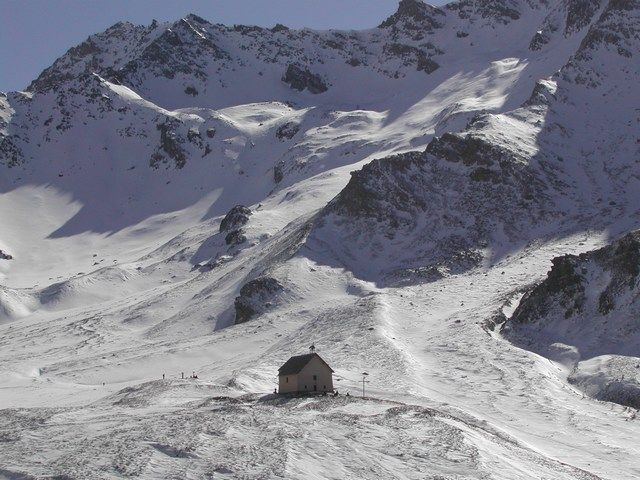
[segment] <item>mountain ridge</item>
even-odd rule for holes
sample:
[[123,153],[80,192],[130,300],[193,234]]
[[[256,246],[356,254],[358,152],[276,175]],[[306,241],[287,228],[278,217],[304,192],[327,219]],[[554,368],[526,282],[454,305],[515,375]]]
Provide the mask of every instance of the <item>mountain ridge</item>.
[[[638,475],[634,387],[621,389],[620,372],[630,375],[638,358],[630,340],[619,338],[630,357],[598,355],[575,364],[569,342],[558,358],[508,333],[526,305],[556,304],[543,292],[548,268],[562,257],[584,259],[640,225],[636,91],[640,73],[639,0],[461,0],[436,8],[416,0],[402,0],[395,13],[370,30],[342,31],[216,25],[196,16],[146,26],[118,23],[66,52],[23,92],[0,94],[0,372],[5,380],[0,413],[0,475],[143,478],[232,475],[273,478],[272,454],[281,459],[280,475],[298,479],[328,470],[359,478],[531,478],[632,478]],[[314,344],[334,370],[339,397],[288,400],[272,395],[277,367]],[[609,273],[602,271],[583,291],[600,293]],[[582,328],[586,333],[600,325],[586,309]],[[364,371],[368,373],[367,399],[358,399]],[[89,456],[77,439],[90,443]]]

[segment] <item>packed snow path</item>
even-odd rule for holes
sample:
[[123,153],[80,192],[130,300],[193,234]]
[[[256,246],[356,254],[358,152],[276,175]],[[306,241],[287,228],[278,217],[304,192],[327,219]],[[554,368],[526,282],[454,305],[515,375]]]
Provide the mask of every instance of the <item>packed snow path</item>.
[[[441,10],[404,0],[397,13],[375,30],[350,32],[224,27],[191,15],[170,24],[117,25],[72,49],[36,80],[29,91],[0,94],[0,271],[0,478],[367,478],[632,479],[640,477],[639,424],[635,411],[586,397],[567,382],[567,368],[506,342],[492,325],[529,286],[543,278],[555,256],[592,250],[639,226],[637,112],[639,0],[453,2]],[[278,367],[291,355],[304,352],[313,343],[334,368],[339,397],[292,399],[272,397]],[[283,288],[245,323],[236,325],[235,299],[246,285],[264,275]],[[238,231],[220,231],[222,218],[236,203],[245,205],[252,214]],[[304,92],[283,81],[283,74],[302,61],[311,70],[292,69]],[[364,371],[369,372],[368,399],[357,399]]]

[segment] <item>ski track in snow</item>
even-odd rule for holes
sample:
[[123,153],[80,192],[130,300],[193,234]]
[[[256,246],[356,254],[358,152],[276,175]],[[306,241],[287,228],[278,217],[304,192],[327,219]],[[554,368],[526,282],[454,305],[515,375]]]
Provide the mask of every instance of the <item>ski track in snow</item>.
[[[95,75],[87,81],[120,110],[77,109],[71,138],[36,125],[46,147],[27,146],[32,160],[0,177],[0,249],[15,256],[0,263],[0,479],[61,478],[188,478],[609,479],[640,479],[640,423],[631,409],[587,397],[567,382],[568,368],[508,342],[490,324],[500,311],[513,309],[525,288],[543,279],[555,256],[592,250],[638,224],[637,177],[627,162],[635,153],[628,144],[637,126],[626,116],[628,95],[616,100],[577,95],[569,102],[557,101],[538,117],[522,107],[538,80],[550,77],[576,52],[587,28],[534,54],[519,28],[477,17],[471,24],[454,15],[446,29],[433,35],[448,48],[436,58],[442,65],[432,75],[411,71],[400,60],[372,65],[376,72],[397,67],[398,80],[347,67],[341,57],[331,56],[325,70],[335,69],[336,82],[318,103],[308,92],[298,93],[282,86],[280,63],[251,65],[251,47],[232,50],[245,64],[237,79],[231,71],[207,71],[217,83],[199,97],[190,98],[163,76],[142,82],[139,91]],[[336,256],[337,236],[306,238],[322,210],[349,182],[349,173],[376,159],[425,148],[435,135],[464,130],[478,114],[484,114],[478,132],[494,144],[539,163],[542,150],[581,157],[558,168],[557,181],[582,185],[566,196],[549,199],[559,208],[576,209],[535,230],[529,242],[511,241],[501,224],[482,265],[430,282],[396,286],[360,279],[347,266],[362,252],[345,250]],[[282,399],[273,395],[278,367],[290,356],[305,351],[313,342],[335,370],[336,397]],[[148,169],[158,127],[173,119],[187,132],[198,128],[212,152],[190,146],[185,167]],[[234,326],[233,300],[246,282],[263,273],[279,278],[287,286],[280,302],[251,321]],[[239,202],[252,208],[242,245],[228,246],[219,228],[223,214]],[[28,93],[0,96],[0,134],[14,115],[39,116],[26,107]],[[358,270],[374,276],[388,258],[405,255],[384,242]],[[536,9],[524,12],[520,24],[533,34],[549,12]],[[592,130],[617,121],[618,116],[629,121],[604,142]],[[169,27],[163,25],[140,41],[132,36],[131,56],[151,43]],[[357,34],[374,50],[387,34],[378,29]],[[38,99],[44,111],[56,111],[54,94],[46,93]],[[170,27],[187,28],[205,40],[190,18]],[[553,122],[578,113],[585,115],[567,127]],[[292,138],[277,138],[277,130],[295,124]],[[367,398],[360,398],[363,371],[368,371]],[[226,48],[239,38],[216,31]],[[428,231],[429,218],[420,218],[414,231]],[[264,84],[258,89],[247,79],[258,72]],[[274,182],[275,165],[284,164],[282,181]],[[299,49],[318,50],[304,35]],[[604,174],[594,160],[609,155]],[[555,96],[558,76],[544,84]],[[580,151],[561,143],[571,134]],[[72,103],[84,101],[84,94],[69,94]],[[357,232],[367,240],[377,232]],[[121,67],[126,58],[109,58]]]

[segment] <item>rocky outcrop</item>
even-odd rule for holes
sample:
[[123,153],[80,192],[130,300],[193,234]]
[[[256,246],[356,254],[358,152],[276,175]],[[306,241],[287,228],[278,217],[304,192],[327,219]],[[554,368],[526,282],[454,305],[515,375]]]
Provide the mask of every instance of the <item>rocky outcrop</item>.
[[618,54],[627,57],[633,57],[632,52],[640,39],[640,25],[638,21],[640,5],[640,1],[636,0],[611,0],[597,23],[589,32],[582,42],[578,55],[588,55],[586,51],[595,49],[602,45],[611,47],[616,50]]
[[284,170],[286,165],[284,161],[285,160],[280,160],[273,168],[273,179],[276,184],[282,181],[284,177]]
[[474,165],[491,166],[498,162],[501,158],[508,156],[508,152],[503,149],[479,137],[469,135],[446,133],[428,144],[426,152],[451,162],[461,162],[465,165],[469,166]]
[[[553,205],[546,204],[547,188],[543,176],[530,167],[521,152],[493,143],[478,133],[468,132],[463,134],[447,134],[433,140],[424,152],[413,152],[375,160],[352,174],[349,183],[325,209],[312,235],[330,235],[340,258],[357,274],[369,280],[389,281],[397,279],[405,284],[410,276],[417,282],[428,281],[436,269],[441,274],[456,274],[477,267],[497,231],[511,239],[525,238],[533,225],[552,215]],[[372,274],[372,267],[360,270],[361,266],[371,261],[371,255],[364,252],[374,252],[380,271]]]
[[[211,62],[229,59],[228,54],[217,46],[212,35],[205,27],[211,25],[199,16],[191,14],[171,24],[169,28],[154,21],[148,26],[136,26],[126,22],[119,22],[102,33],[90,36],[86,41],[71,49],[29,85],[28,90],[34,92],[46,92],[72,80],[79,74],[95,72],[115,83],[125,83],[129,85],[136,85],[142,82],[149,76],[163,77],[167,79],[172,79],[181,74],[202,81],[207,78],[206,65]],[[186,94],[193,95],[197,90],[195,86],[190,86]]]
[[[136,85],[145,79],[152,72],[155,76],[172,79],[179,75],[190,77],[193,82],[199,81],[204,82],[207,78],[207,65],[214,62],[229,59],[229,55],[215,43],[215,39],[207,29],[210,24],[199,16],[191,14],[174,23],[171,27],[165,30],[144,48],[140,54],[124,65],[118,71],[118,76],[130,84]],[[193,95],[197,90],[196,85],[191,85],[188,94]]]
[[287,122],[278,128],[276,132],[276,137],[280,140],[291,139],[297,134],[301,127],[297,124],[292,122]]
[[[379,28],[399,30],[397,29],[403,29],[414,32],[414,39],[422,38],[425,32],[426,33],[442,27],[445,17],[445,13],[440,9],[427,4],[420,0],[401,0],[396,12],[379,25]],[[419,32],[419,38],[415,38]]]
[[[0,92],[0,165],[4,165],[8,167],[14,167],[22,163],[24,158],[22,150],[17,146],[11,133],[11,129],[10,125],[12,117],[15,111],[11,106],[7,94]],[[11,95],[19,102],[19,97]]]
[[31,92],[45,92],[56,88],[83,73],[88,74],[106,69],[114,71],[127,61],[127,52],[137,52],[136,45],[145,42],[158,27],[158,23],[154,22],[148,27],[134,25],[128,22],[118,22],[104,32],[91,36],[84,42],[68,50],[66,54],[56,60],[53,65],[44,70],[26,89]]
[[236,205],[226,214],[220,224],[219,231],[222,232],[226,232],[238,229],[247,224],[252,213],[248,207],[241,205]]
[[538,321],[550,313],[552,309],[562,309],[562,316],[567,319],[581,312],[585,301],[585,293],[584,278],[579,267],[580,260],[577,256],[568,255],[552,259],[552,268],[548,274],[547,279],[527,294],[522,300],[512,318],[515,323],[530,323]]
[[[614,244],[595,251],[578,255],[566,255],[552,260],[552,267],[545,280],[524,296],[510,321],[516,324],[529,324],[539,322],[547,323],[552,317],[568,320],[575,317],[582,320],[594,315],[604,316],[616,310],[616,303],[633,294],[634,289],[640,294],[639,276],[640,272],[640,230],[627,235]],[[640,314],[640,300],[637,304]]]
[[23,152],[16,144],[11,136],[0,133],[0,164],[3,164],[8,167],[14,167],[20,165],[24,160]]
[[521,5],[516,0],[458,0],[460,1],[448,3],[444,8],[456,12],[459,18],[464,19],[471,19],[475,17],[479,17],[483,19],[494,20],[502,24],[507,24],[512,21],[520,19],[521,15]]
[[233,230],[226,234],[225,239],[225,243],[230,246],[240,245],[240,244],[244,243],[247,239],[244,233],[244,229],[236,229],[238,230]]
[[563,0],[556,5],[546,17],[539,31],[536,32],[531,41],[529,46],[530,50],[539,50],[551,42],[553,38],[562,37],[568,37],[581,31],[591,25],[601,7],[601,0]]
[[431,59],[431,54],[440,54],[444,53],[432,44],[425,45],[430,49],[431,53],[413,46],[398,43],[394,43],[385,46],[385,52],[387,55],[399,57],[403,60],[405,66],[415,65],[417,71],[423,71],[429,75],[439,68],[438,63]]
[[600,0],[566,0],[566,17],[564,29],[565,36],[581,30],[589,25],[592,21],[595,15],[601,6]]
[[282,79],[283,82],[289,84],[291,88],[300,91],[307,90],[313,94],[319,94],[328,90],[327,85],[319,75],[313,73],[306,68],[302,68],[291,63],[287,68]]
[[529,49],[533,51],[540,50],[542,47],[550,42],[550,38],[547,32],[543,30],[540,30],[535,33],[531,40],[529,45]]
[[13,258],[13,256],[7,253],[2,250],[0,250],[0,260],[12,260]]
[[[596,88],[604,83],[608,77],[615,74],[617,83],[624,79],[623,83],[627,84],[627,80],[636,79],[640,72],[634,57],[638,55],[638,45],[640,41],[640,0],[610,0],[603,12],[598,19],[589,29],[576,53],[562,70],[563,80]],[[617,65],[612,69],[611,63]],[[605,61],[608,56],[611,60]]]
[[524,295],[512,316],[503,326],[502,333],[515,344],[555,360],[569,363],[573,368],[568,380],[593,397],[635,407],[640,406],[640,373],[637,368],[640,363],[640,280],[640,231],[636,231],[603,248],[578,255],[566,255],[553,259],[551,269],[544,280]]
[[184,93],[190,95],[194,97],[198,95],[199,93],[197,89],[193,86],[187,86],[184,91]]
[[277,280],[271,277],[260,277],[245,284],[240,291],[240,295],[236,298],[234,303],[235,309],[235,324],[244,323],[273,307],[278,296],[284,289],[283,285]]
[[178,132],[179,121],[173,119],[169,119],[163,123],[157,125],[160,135],[160,144],[158,148],[151,157],[150,166],[157,169],[162,163],[168,164],[172,160],[176,168],[182,168],[186,163],[186,154],[182,145],[185,141]]
[[222,233],[226,232],[225,239],[225,243],[230,246],[240,245],[246,241],[245,231],[242,227],[247,224],[252,213],[250,209],[242,205],[236,205],[227,213],[221,222],[219,230]]

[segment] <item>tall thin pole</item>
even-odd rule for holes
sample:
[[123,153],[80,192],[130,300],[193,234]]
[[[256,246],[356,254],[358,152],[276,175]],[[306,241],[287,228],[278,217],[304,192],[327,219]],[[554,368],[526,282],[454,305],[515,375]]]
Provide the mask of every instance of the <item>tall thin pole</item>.
[[362,382],[362,397],[364,400],[365,396],[365,388],[366,378],[368,375],[368,373],[367,372],[363,372],[362,375],[363,375]]

